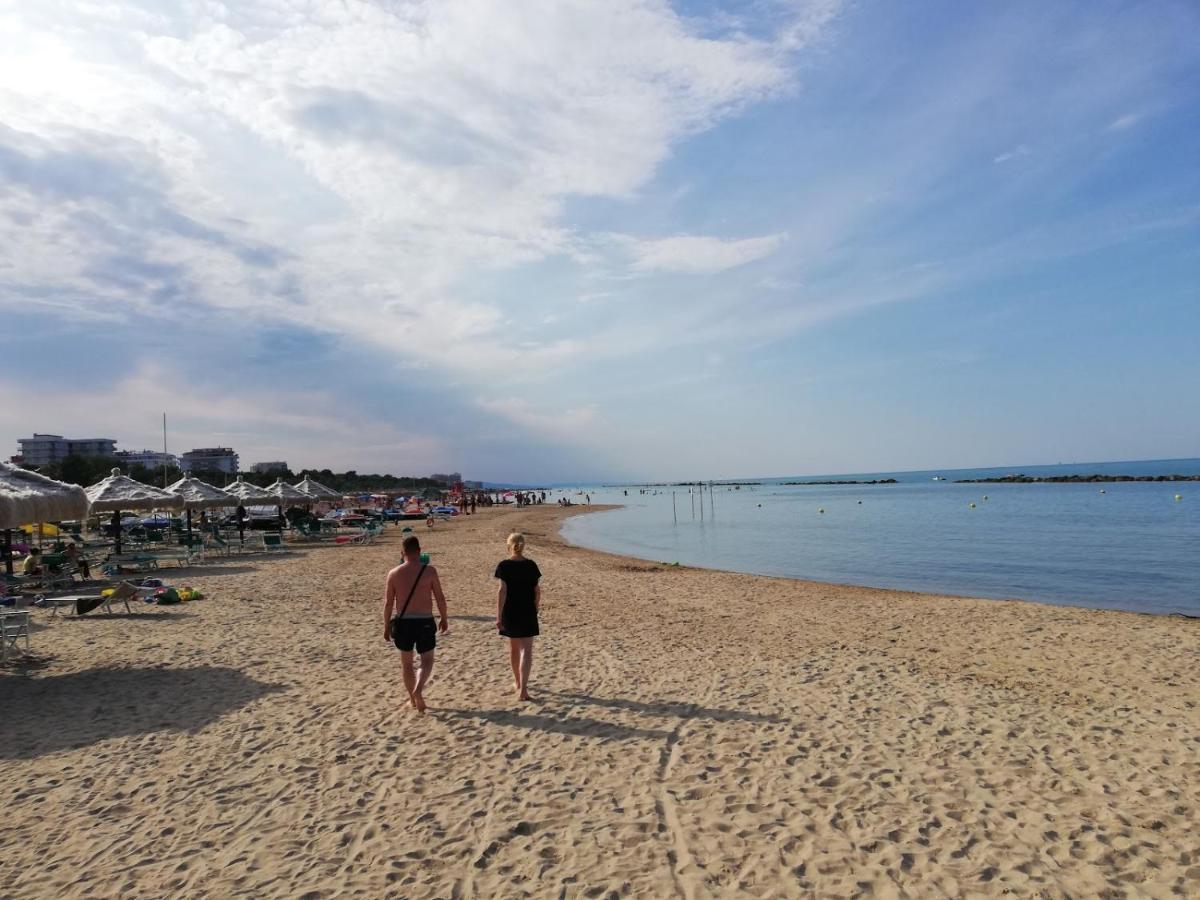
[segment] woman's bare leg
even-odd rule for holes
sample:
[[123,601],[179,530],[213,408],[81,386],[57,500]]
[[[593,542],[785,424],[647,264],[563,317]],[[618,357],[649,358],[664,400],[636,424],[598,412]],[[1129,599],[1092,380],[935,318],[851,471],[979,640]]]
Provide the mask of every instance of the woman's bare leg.
[[514,680],[514,687],[519,693],[522,689],[521,672],[521,639],[515,638],[510,638],[510,663]]
[[528,693],[528,687],[533,657],[533,638],[522,638],[520,642],[521,646],[521,659],[519,684],[520,694],[520,699],[525,700],[531,699]]

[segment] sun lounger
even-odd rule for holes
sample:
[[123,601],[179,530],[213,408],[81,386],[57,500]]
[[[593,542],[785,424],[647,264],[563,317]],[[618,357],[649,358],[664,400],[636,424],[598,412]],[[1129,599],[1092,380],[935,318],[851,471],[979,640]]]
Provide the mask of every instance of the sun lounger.
[[136,571],[146,571],[158,568],[158,557],[150,554],[123,554],[119,555],[113,554],[103,565],[104,573],[111,576],[120,574],[121,569],[128,569]]
[[0,612],[0,661],[6,661],[9,657],[21,651],[20,642],[24,638],[24,652],[29,653],[29,632],[30,614],[24,610],[17,612]]
[[244,552],[257,552],[267,550],[263,533],[261,532],[254,532],[252,533],[247,533],[245,537],[245,542],[243,546]]

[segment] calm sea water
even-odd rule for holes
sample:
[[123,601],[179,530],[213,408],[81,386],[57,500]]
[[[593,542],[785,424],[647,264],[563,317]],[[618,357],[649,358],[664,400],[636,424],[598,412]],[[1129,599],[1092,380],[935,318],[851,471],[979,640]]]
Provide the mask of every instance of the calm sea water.
[[[706,489],[701,520],[698,495],[685,488],[589,488],[593,503],[623,503],[622,509],[573,518],[564,523],[563,536],[579,545],[656,561],[802,579],[1000,599],[1015,598],[1087,607],[1200,616],[1200,482],[1072,484],[954,484],[953,479],[997,476],[1015,472],[1038,476],[1073,474],[1200,474],[1200,459],[987,469],[789,477],[738,489],[716,484],[711,497]],[[899,484],[868,486],[785,486],[782,481],[897,478]]]

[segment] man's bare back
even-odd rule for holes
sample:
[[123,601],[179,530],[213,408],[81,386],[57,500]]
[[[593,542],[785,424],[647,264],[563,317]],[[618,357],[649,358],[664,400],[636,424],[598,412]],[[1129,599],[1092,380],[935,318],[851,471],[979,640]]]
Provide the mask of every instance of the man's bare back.
[[410,618],[421,617],[432,617],[434,600],[442,593],[440,582],[436,568],[430,565],[424,567],[424,575],[413,591],[413,582],[421,572],[423,565],[406,561],[389,572],[387,578],[388,597],[394,600],[395,614],[399,614],[411,590],[413,592],[405,616]]

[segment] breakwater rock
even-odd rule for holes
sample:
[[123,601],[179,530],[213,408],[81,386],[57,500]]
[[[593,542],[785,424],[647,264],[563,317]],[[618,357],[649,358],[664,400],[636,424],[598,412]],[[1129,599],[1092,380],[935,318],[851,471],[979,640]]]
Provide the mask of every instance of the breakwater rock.
[[954,483],[1104,483],[1127,482],[1183,482],[1200,481],[1200,475],[1184,475],[1180,474],[1151,476],[1111,475],[1094,474],[1086,475],[1039,476],[1028,476],[1020,474],[976,479],[959,479]]

